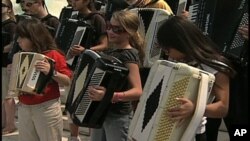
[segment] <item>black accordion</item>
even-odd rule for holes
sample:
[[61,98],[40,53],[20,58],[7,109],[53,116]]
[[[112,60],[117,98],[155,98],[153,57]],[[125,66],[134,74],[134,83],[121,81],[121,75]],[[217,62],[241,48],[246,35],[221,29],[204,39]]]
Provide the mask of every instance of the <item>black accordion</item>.
[[248,57],[247,52],[248,44],[247,42],[241,35],[238,31],[239,27],[243,25],[248,25],[248,15],[249,17],[248,8],[248,0],[220,0],[217,5],[218,12],[217,17],[215,20],[215,34],[213,39],[218,45],[223,54],[231,60],[235,62],[243,63],[247,63],[244,61],[246,61]]
[[[111,103],[111,100],[113,96],[114,91],[119,91],[122,86],[120,82],[124,82],[127,78],[128,73],[128,69],[117,59],[113,57],[98,53],[87,49],[78,59],[78,61],[72,82],[67,99],[66,104],[66,108],[69,112],[71,116],[73,121],[76,125],[84,127],[97,128],[101,128],[108,110]],[[92,85],[96,85],[103,86],[107,89],[105,95],[101,101],[93,101],[89,98],[88,91],[88,86]]]
[[214,27],[213,29],[214,24],[214,20],[216,12],[217,2],[219,0],[194,0],[189,7],[189,14],[190,12],[188,19],[190,20],[197,25],[199,29],[203,32],[204,35],[211,37],[213,33]]
[[[90,25],[83,21],[82,21],[75,19],[67,19],[63,20],[58,29],[56,35],[56,41],[60,49],[66,54],[71,46],[77,44],[77,45],[81,44],[82,46],[82,41],[89,41],[86,39],[90,38],[89,30],[91,27]],[[84,44],[87,48],[87,44],[89,43],[84,43]],[[85,39],[87,40],[84,40]]]
[[[71,46],[72,47],[74,45],[81,45],[85,47],[87,49],[89,49],[93,43],[93,38],[94,28],[90,25],[88,24],[84,21],[79,20],[69,18],[71,19],[67,19],[63,20],[58,29],[56,35],[56,41],[60,49],[68,56],[68,52]],[[76,61],[75,57],[73,57],[67,60],[68,65],[72,68],[75,68]]]
[[63,9],[62,9],[59,17],[59,21],[61,22],[66,19],[68,19],[74,17],[78,15],[78,11],[73,10],[73,8],[69,6],[65,6],[67,7],[63,7]]
[[35,65],[38,61],[43,61],[46,59],[50,63],[51,67],[55,67],[54,66],[55,61],[52,59],[42,54],[31,52],[19,52],[15,54],[14,53],[11,71],[9,87],[9,90],[15,92],[25,92],[31,94],[38,94],[42,93],[42,92],[48,83],[51,79],[51,75],[46,75],[36,70]]

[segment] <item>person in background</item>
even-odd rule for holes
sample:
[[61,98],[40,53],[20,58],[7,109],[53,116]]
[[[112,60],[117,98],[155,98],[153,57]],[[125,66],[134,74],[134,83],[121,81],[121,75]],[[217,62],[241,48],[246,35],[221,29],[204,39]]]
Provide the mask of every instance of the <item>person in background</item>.
[[8,33],[9,37],[9,42],[2,46],[2,95],[2,124],[4,128],[2,130],[2,135],[14,132],[16,130],[15,121],[15,116],[16,106],[14,98],[9,94],[8,90],[10,75],[10,73],[7,68],[10,63],[10,60],[8,59],[8,55],[10,51],[12,46],[15,33],[16,23],[15,15],[14,14],[12,2],[9,0],[2,0],[2,5],[1,3],[2,9],[2,32]]
[[70,81],[72,74],[66,63],[65,55],[60,51],[56,45],[55,41],[49,32],[44,25],[39,19],[32,17],[28,17],[17,24],[16,33],[19,35],[17,41],[22,50],[22,51],[43,54],[55,61],[55,65],[52,66],[47,60],[38,61],[35,65],[36,70],[37,70],[52,78],[50,80],[41,94],[32,94],[24,92],[19,92],[18,97],[19,101],[18,112],[18,116],[19,124],[18,123],[19,136],[18,137],[19,141],[61,141],[63,133],[63,123],[61,107],[59,85],[66,86],[70,85]]
[[[139,71],[139,67],[142,61],[144,56],[143,47],[143,40],[138,32],[139,22],[138,16],[136,14],[129,11],[117,11],[113,13],[110,21],[107,25],[107,30],[109,41],[109,49],[104,51],[105,54],[115,57],[120,60],[129,69],[129,73],[127,79],[126,85],[118,92],[114,92],[112,100],[112,104],[108,112],[104,122],[102,128],[98,129],[91,129],[91,141],[126,141],[127,139],[129,125],[132,118],[132,108],[131,101],[139,99],[142,93],[142,89]],[[89,95],[90,99],[94,101],[101,101],[107,88],[101,86],[89,86]]]
[[[94,4],[94,0],[72,0],[72,5],[73,9],[79,11],[79,12],[76,18],[79,20],[85,21],[89,24],[94,28],[96,32],[91,36],[93,37],[90,42],[90,46],[80,45],[76,45],[72,46],[69,50],[69,52],[67,55],[67,59],[72,59],[70,58],[75,57],[73,63],[74,66],[78,57],[85,49],[86,48],[90,48],[90,49],[98,52],[103,50],[107,48],[108,42],[108,40],[106,32],[106,23],[104,17],[95,10]],[[79,126],[75,125],[69,116],[69,123],[71,135],[68,139],[70,141],[80,141],[79,132]],[[87,42],[85,38],[85,41],[84,38],[82,42]]]
[[[231,68],[231,63],[216,50],[216,45],[198,29],[195,25],[185,18],[180,16],[174,16],[165,21],[159,29],[157,35],[158,42],[163,51],[169,56],[169,59],[174,60],[178,62],[182,62],[209,72],[215,75],[215,81],[212,89],[211,94],[216,100],[212,103],[207,104],[202,122],[198,128],[196,132],[196,141],[206,141],[206,134],[205,129],[206,121],[206,117],[215,118],[222,118],[226,116],[228,112],[229,102],[229,90],[230,78],[234,77],[235,71]],[[181,104],[181,106],[168,109],[167,116],[173,120],[180,122],[193,115],[195,107],[194,103],[186,98],[180,97],[176,100]]]
[[127,9],[138,8],[158,8],[163,9],[167,11],[171,14],[173,14],[173,13],[170,7],[167,3],[166,1],[162,0],[125,0],[128,4],[129,5]]
[[22,3],[23,1],[24,8],[24,12],[25,10],[26,14],[33,16],[40,19],[42,23],[44,23],[47,27],[47,28],[50,32],[53,37],[55,36],[56,32],[60,22],[59,23],[59,19],[55,16],[51,15],[48,10],[45,3],[45,0],[21,0]]

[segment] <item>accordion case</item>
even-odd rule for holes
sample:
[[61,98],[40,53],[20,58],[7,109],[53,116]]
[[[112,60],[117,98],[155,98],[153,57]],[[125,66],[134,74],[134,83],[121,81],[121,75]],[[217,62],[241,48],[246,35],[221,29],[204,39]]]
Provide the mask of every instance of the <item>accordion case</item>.
[[[193,140],[196,132],[197,128],[200,124],[205,111],[206,104],[208,103],[210,93],[215,79],[214,75],[183,63],[175,63],[168,61],[163,60],[159,60],[154,63],[151,69],[143,91],[142,97],[140,99],[139,103],[132,120],[129,128],[128,139],[131,141],[189,141]],[[196,108],[193,116],[187,119],[180,125],[170,119],[167,115],[167,110],[171,107],[178,106],[179,104],[176,99],[179,97],[185,97],[195,102]]]
[[55,61],[52,59],[42,54],[31,52],[19,52],[15,54],[14,53],[13,59],[11,73],[10,78],[9,89],[10,91],[19,92],[25,92],[31,94],[40,94],[46,86],[49,81],[51,80],[51,76],[46,75],[35,69],[35,65],[38,61],[42,61],[46,59],[52,65],[50,66],[54,66]]
[[145,56],[143,64],[143,67],[151,67],[155,61],[161,58],[161,49],[158,45],[158,43],[156,37],[157,32],[159,27],[161,26],[164,21],[165,20],[169,18],[170,14],[168,11],[162,9],[154,8],[134,8],[134,9],[129,10],[137,13],[140,21],[139,31],[142,36],[143,36],[145,43]]
[[[71,88],[70,88],[66,103],[66,108],[69,112],[71,116],[73,121],[75,124],[83,127],[98,128],[102,127],[107,112],[111,103],[111,100],[113,96],[114,91],[118,91],[122,88],[122,83],[116,83],[119,82],[125,82],[127,78],[128,73],[128,69],[117,59],[113,57],[98,53],[87,49],[78,59],[78,61],[72,82]],[[101,101],[93,101],[89,98],[88,91],[88,86],[92,85],[96,85],[103,86],[107,89],[105,95]]]

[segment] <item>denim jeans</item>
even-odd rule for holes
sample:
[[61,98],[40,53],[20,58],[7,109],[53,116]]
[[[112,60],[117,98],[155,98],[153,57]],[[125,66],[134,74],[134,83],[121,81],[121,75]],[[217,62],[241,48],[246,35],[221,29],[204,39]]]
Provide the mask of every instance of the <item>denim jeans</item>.
[[124,115],[120,115],[108,112],[107,117],[106,117],[102,128],[98,129],[91,129],[91,141],[127,141],[128,131],[129,126],[132,118],[132,111],[130,114]]

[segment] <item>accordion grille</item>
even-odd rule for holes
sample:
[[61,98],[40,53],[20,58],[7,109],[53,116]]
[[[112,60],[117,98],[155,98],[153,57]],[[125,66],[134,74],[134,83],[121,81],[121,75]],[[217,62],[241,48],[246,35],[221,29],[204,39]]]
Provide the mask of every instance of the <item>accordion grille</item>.
[[[244,38],[242,38],[242,36],[237,32],[231,45],[230,49],[233,49],[238,47],[242,47],[244,43]],[[244,14],[240,23],[239,27],[243,25],[249,24],[248,23],[248,13],[244,13]]]
[[[84,115],[84,117],[90,105],[91,101],[91,99],[90,99],[88,94],[88,90],[87,88],[84,94],[83,93],[83,98],[81,100],[77,109],[75,113],[77,115]],[[94,73],[90,81],[89,86],[94,85],[100,85],[101,82],[103,77],[104,77],[105,73],[104,71],[102,72]]]
[[166,118],[167,112],[167,110],[172,107],[179,105],[179,104],[176,100],[176,98],[181,97],[183,97],[187,89],[188,84],[190,79],[189,78],[191,77],[186,77],[182,79],[175,82],[174,83],[172,89],[170,90],[169,97],[167,100],[167,101],[163,106],[163,112],[160,116],[159,125],[157,128],[155,137],[154,141],[165,141],[169,140],[174,128],[175,124],[172,120],[167,117]]

